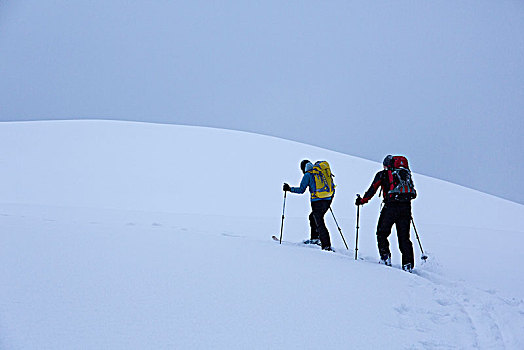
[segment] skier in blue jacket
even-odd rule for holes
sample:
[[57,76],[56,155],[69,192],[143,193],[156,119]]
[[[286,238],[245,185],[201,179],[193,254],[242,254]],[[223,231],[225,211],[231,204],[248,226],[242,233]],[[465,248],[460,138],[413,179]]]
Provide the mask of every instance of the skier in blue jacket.
[[309,240],[304,241],[305,244],[314,244],[321,245],[323,250],[332,251],[329,232],[325,224],[324,217],[331,205],[334,195],[326,198],[319,198],[315,195],[317,191],[314,176],[311,172],[313,169],[313,164],[308,160],[303,160],[300,165],[302,171],[304,175],[303,176],[299,187],[291,187],[285,182],[283,186],[283,190],[293,192],[291,193],[303,194],[308,187],[311,194],[311,205],[312,211],[309,216],[309,219],[311,231]]

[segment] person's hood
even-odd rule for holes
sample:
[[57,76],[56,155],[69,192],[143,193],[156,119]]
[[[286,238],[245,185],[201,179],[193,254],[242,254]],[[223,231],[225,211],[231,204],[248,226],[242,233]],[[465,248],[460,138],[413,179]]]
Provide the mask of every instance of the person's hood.
[[308,162],[305,167],[305,172],[307,172],[313,169],[313,164],[310,162]]

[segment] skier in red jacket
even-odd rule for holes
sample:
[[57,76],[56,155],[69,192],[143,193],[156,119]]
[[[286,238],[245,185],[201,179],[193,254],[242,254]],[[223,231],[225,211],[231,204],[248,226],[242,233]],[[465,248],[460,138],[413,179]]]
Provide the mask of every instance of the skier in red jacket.
[[377,173],[370,187],[365,193],[363,197],[358,196],[355,203],[357,206],[367,203],[375,194],[380,187],[383,194],[383,200],[384,204],[379,217],[376,234],[377,238],[377,243],[380,256],[380,262],[391,267],[391,255],[388,238],[391,233],[392,227],[395,223],[398,239],[399,248],[402,254],[402,268],[407,271],[411,272],[414,267],[414,258],[413,247],[410,237],[410,227],[412,215],[411,210],[411,200],[416,198],[416,194],[407,161],[406,157],[394,157],[388,154],[383,161],[384,170]]

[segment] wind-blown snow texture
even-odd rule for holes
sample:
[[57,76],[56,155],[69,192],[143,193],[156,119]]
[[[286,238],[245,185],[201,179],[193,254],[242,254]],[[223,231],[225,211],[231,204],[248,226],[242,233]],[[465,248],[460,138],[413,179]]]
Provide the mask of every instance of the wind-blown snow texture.
[[[380,204],[378,197],[361,209],[359,253],[363,260],[354,261],[355,223],[354,195],[366,190],[380,164],[310,146],[266,136],[208,128],[99,121],[0,123],[0,246],[0,349],[453,349],[524,349],[524,296],[521,267],[524,226],[524,206],[435,179],[413,174],[419,197],[414,202],[414,216],[428,260],[422,264],[416,238],[412,235],[418,265],[412,275],[401,271],[396,238],[392,235],[393,269],[378,264],[374,232]],[[331,216],[326,217],[336,254],[291,243],[308,237],[308,196],[287,195],[284,243],[280,245],[269,238],[279,233],[283,196],[281,186],[284,181],[296,186],[300,179],[299,161],[306,157],[312,160],[328,159],[336,176],[337,194],[332,207],[351,250],[346,250]]]

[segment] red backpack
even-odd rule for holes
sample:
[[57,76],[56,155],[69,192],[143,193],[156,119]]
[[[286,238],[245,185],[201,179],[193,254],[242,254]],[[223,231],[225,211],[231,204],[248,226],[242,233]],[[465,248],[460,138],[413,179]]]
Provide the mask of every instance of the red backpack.
[[387,197],[391,200],[402,201],[409,201],[417,197],[407,159],[403,156],[393,156],[390,165],[387,170],[390,187]]
[[395,168],[404,168],[409,170],[409,167],[407,159],[403,156],[393,156],[392,159],[392,167]]

